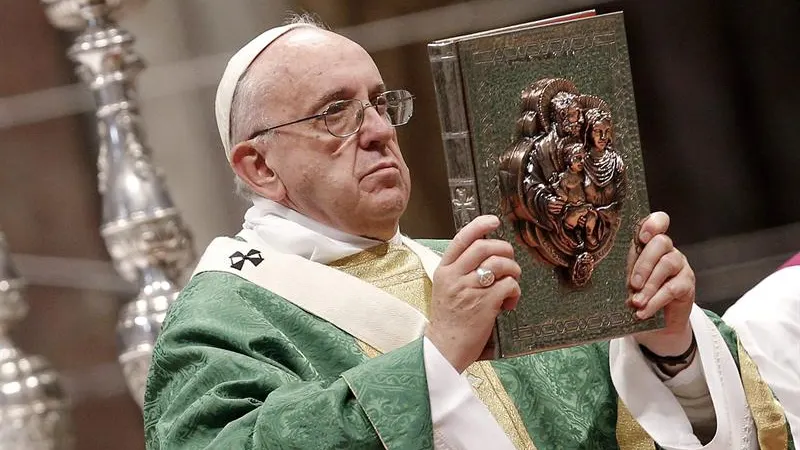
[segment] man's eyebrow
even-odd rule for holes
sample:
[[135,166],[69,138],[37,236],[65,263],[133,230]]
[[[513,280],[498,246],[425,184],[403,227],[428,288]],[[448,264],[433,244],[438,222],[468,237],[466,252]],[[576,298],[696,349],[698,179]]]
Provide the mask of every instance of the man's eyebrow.
[[325,107],[329,104],[335,101],[348,99],[351,95],[347,89],[343,88],[340,88],[333,91],[328,92],[318,99],[313,105],[312,112],[314,113],[321,112],[320,110]]
[[[351,99],[353,96],[350,90],[345,88],[340,88],[333,91],[328,92],[321,97],[313,104],[313,108],[310,110],[314,113],[321,112],[320,110],[329,104],[336,101]],[[369,97],[371,98],[375,95],[382,93],[386,91],[386,85],[383,83],[379,83],[369,90]]]
[[370,97],[382,93],[386,91],[386,86],[384,83],[380,83],[376,85],[369,91]]

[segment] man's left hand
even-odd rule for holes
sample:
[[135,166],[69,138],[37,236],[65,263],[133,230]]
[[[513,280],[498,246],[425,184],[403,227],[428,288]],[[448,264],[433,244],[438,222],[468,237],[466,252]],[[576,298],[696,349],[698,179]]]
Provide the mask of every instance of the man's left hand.
[[648,216],[642,223],[637,235],[640,244],[632,243],[628,256],[628,285],[631,294],[626,302],[636,310],[637,318],[646,319],[651,317],[658,311],[663,309],[667,327],[656,331],[641,333],[634,336],[637,342],[658,355],[669,356],[682,354],[690,347],[692,340],[692,330],[688,319],[695,299],[695,276],[685,256],[673,246],[673,241],[666,235],[671,220],[666,213],[657,212]]

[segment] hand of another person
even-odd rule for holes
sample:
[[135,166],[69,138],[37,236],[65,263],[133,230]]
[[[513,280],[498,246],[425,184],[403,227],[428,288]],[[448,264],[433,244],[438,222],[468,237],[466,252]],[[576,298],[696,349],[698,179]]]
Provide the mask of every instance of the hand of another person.
[[636,314],[640,319],[650,318],[659,310],[664,309],[666,324],[664,329],[637,334],[635,339],[655,354],[663,356],[673,356],[682,354],[690,347],[692,340],[692,330],[688,319],[695,299],[695,276],[685,256],[673,246],[673,242],[666,234],[670,221],[669,216],[662,212],[656,212],[646,218],[634,238],[639,240],[640,245],[632,244],[628,257],[628,283],[631,295],[628,300],[630,306],[638,310]]
[[[430,321],[425,334],[448,361],[460,373],[480,357],[491,335],[496,318],[503,309],[514,309],[520,295],[519,278],[521,269],[514,259],[514,251],[510,244],[502,240],[484,239],[485,235],[496,229],[501,223],[496,216],[479,216],[458,232],[445,252],[433,277]],[[481,285],[479,275],[475,270],[479,268],[490,270],[494,275],[494,282],[486,287]]]
[[565,206],[565,201],[557,197],[552,197],[548,199],[547,209],[549,213],[554,214],[552,215],[560,214],[563,210]]

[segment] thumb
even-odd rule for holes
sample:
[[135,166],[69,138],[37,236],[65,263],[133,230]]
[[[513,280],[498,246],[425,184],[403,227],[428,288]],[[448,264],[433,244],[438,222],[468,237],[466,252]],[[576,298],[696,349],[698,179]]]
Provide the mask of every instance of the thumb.
[[647,220],[649,216],[646,216],[635,223],[632,229],[632,237],[626,260],[626,280],[630,279],[631,273],[635,263],[644,248],[645,243],[642,242],[640,238],[641,229],[643,225]]

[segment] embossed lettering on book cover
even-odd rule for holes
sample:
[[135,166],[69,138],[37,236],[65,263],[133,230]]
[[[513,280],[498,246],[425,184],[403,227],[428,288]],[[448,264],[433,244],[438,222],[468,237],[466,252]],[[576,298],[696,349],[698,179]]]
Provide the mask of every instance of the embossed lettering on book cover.
[[548,24],[532,23],[431,43],[429,49],[443,132],[454,218],[458,228],[480,214],[495,214],[504,220],[494,237],[512,242],[522,271],[522,296],[515,311],[505,312],[498,318],[495,340],[497,357],[507,357],[626,335],[663,326],[663,314],[641,322],[627,305],[626,260],[635,225],[649,210],[622,12],[596,16],[586,12]]

